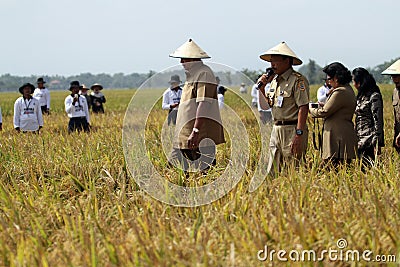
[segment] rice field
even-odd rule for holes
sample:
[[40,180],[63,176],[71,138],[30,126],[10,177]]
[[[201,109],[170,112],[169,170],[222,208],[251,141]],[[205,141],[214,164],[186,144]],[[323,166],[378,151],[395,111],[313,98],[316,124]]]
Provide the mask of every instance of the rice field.
[[[129,103],[136,90],[103,90],[107,98],[105,114],[91,115],[92,133],[67,134],[67,119],[63,103],[68,91],[51,91],[52,105],[50,116],[45,116],[45,126],[39,135],[15,133],[12,126],[13,104],[19,93],[0,93],[0,104],[3,115],[3,130],[0,135],[0,266],[294,266],[359,266],[398,265],[400,246],[399,156],[391,146],[393,135],[393,113],[391,105],[392,85],[381,85],[385,106],[385,146],[376,166],[364,173],[357,161],[347,168],[330,171],[319,168],[320,160],[318,151],[314,150],[310,134],[307,163],[298,170],[289,169],[274,179],[267,178],[257,188],[250,187],[254,176],[265,162],[261,147],[267,143],[268,127],[259,125],[256,111],[249,106],[251,94],[236,96],[236,87],[225,94],[226,105],[230,106],[245,127],[247,139],[243,147],[234,145],[234,134],[227,135],[227,143],[218,147],[217,166],[206,177],[191,173],[188,182],[181,172],[167,167],[166,150],[162,146],[161,138],[167,112],[161,109],[160,98],[146,119],[147,125],[139,125],[142,113],[137,105],[125,122],[145,128],[145,152],[130,145],[129,155],[145,155],[163,179],[179,186],[186,182],[192,187],[214,182],[232,162],[230,156],[234,149],[247,154],[242,162],[243,171],[233,189],[209,204],[193,207],[174,206],[157,200],[143,190],[131,170],[144,168],[144,163],[134,157],[126,161],[123,141],[124,117]],[[163,89],[147,90],[139,102],[147,104],[153,94],[161,96]],[[301,251],[314,251],[321,259],[301,261]],[[347,251],[360,253],[360,260],[343,260]],[[317,87],[313,86],[311,96],[315,99]],[[336,250],[336,254],[328,256],[326,250]],[[127,132],[132,142],[138,141]],[[312,119],[308,128],[312,131]],[[279,254],[279,250],[288,252]]]

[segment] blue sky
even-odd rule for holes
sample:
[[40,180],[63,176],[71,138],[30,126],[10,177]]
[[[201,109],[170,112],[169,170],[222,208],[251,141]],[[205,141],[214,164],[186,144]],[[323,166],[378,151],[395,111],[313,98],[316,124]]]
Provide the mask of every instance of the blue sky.
[[282,41],[286,42],[305,63],[312,59],[322,66],[333,61],[340,61],[350,68],[359,66],[370,67],[400,56],[399,16],[400,1],[396,0],[365,1],[357,0],[346,1],[300,0],[261,1],[175,0],[164,1],[105,0],[0,0],[0,27],[2,35],[0,43],[0,75],[6,73],[17,75],[69,75],[87,72],[96,73],[119,73],[146,72],[150,70],[161,71],[179,62],[167,56],[188,39],[192,38],[212,57],[211,61],[225,64],[235,69],[265,69],[269,64],[258,59],[261,53]]

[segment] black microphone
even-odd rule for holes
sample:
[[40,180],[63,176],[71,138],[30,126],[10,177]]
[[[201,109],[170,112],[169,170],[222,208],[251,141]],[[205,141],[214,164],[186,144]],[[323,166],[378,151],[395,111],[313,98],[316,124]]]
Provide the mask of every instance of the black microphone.
[[[267,80],[270,76],[274,75],[274,70],[271,68],[267,68],[265,73],[267,77]],[[263,84],[261,81],[257,83],[257,89],[260,89],[263,85]]]

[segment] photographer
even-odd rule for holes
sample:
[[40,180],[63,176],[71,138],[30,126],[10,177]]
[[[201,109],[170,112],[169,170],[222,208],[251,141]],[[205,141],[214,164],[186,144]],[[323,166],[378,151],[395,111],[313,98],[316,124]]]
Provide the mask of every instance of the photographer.
[[180,82],[180,77],[177,75],[172,75],[170,81],[169,80],[170,87],[164,92],[163,96],[162,109],[167,110],[169,110],[168,119],[168,125],[172,124],[175,125],[180,101],[182,93],[182,89],[180,86],[181,80]]
[[78,94],[80,89],[79,81],[72,81],[70,84],[70,88],[71,94],[66,97],[65,102],[65,110],[68,115],[70,119],[68,126],[68,132],[71,133],[75,131],[79,132],[83,129],[86,133],[90,131],[90,117],[89,113],[88,106],[86,99],[84,96]]
[[103,93],[99,91],[103,90],[103,86],[97,83],[96,83],[91,86],[92,93],[91,91],[90,98],[90,105],[92,108],[93,113],[104,113],[104,110],[103,103],[106,103],[106,99]]

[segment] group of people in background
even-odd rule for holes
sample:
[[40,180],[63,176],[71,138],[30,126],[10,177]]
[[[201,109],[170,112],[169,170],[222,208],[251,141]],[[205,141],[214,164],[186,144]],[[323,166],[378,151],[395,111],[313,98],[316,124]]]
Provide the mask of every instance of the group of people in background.
[[[44,123],[43,115],[50,115],[50,106],[51,100],[49,91],[45,86],[46,81],[42,78],[37,78],[37,87],[30,83],[23,84],[19,89],[21,96],[14,102],[14,112],[13,121],[14,129],[19,132],[38,132],[43,127]],[[72,93],[65,98],[65,110],[70,120],[68,126],[68,131],[70,132],[83,130],[88,132],[90,128],[90,117],[89,110],[91,109],[93,113],[104,113],[104,104],[107,100],[102,92],[103,86],[97,83],[93,84],[90,89],[92,90],[91,94],[86,93],[89,89],[84,85],[80,85],[78,81],[71,81],[69,89]],[[2,128],[2,117],[0,108],[0,131]]]

